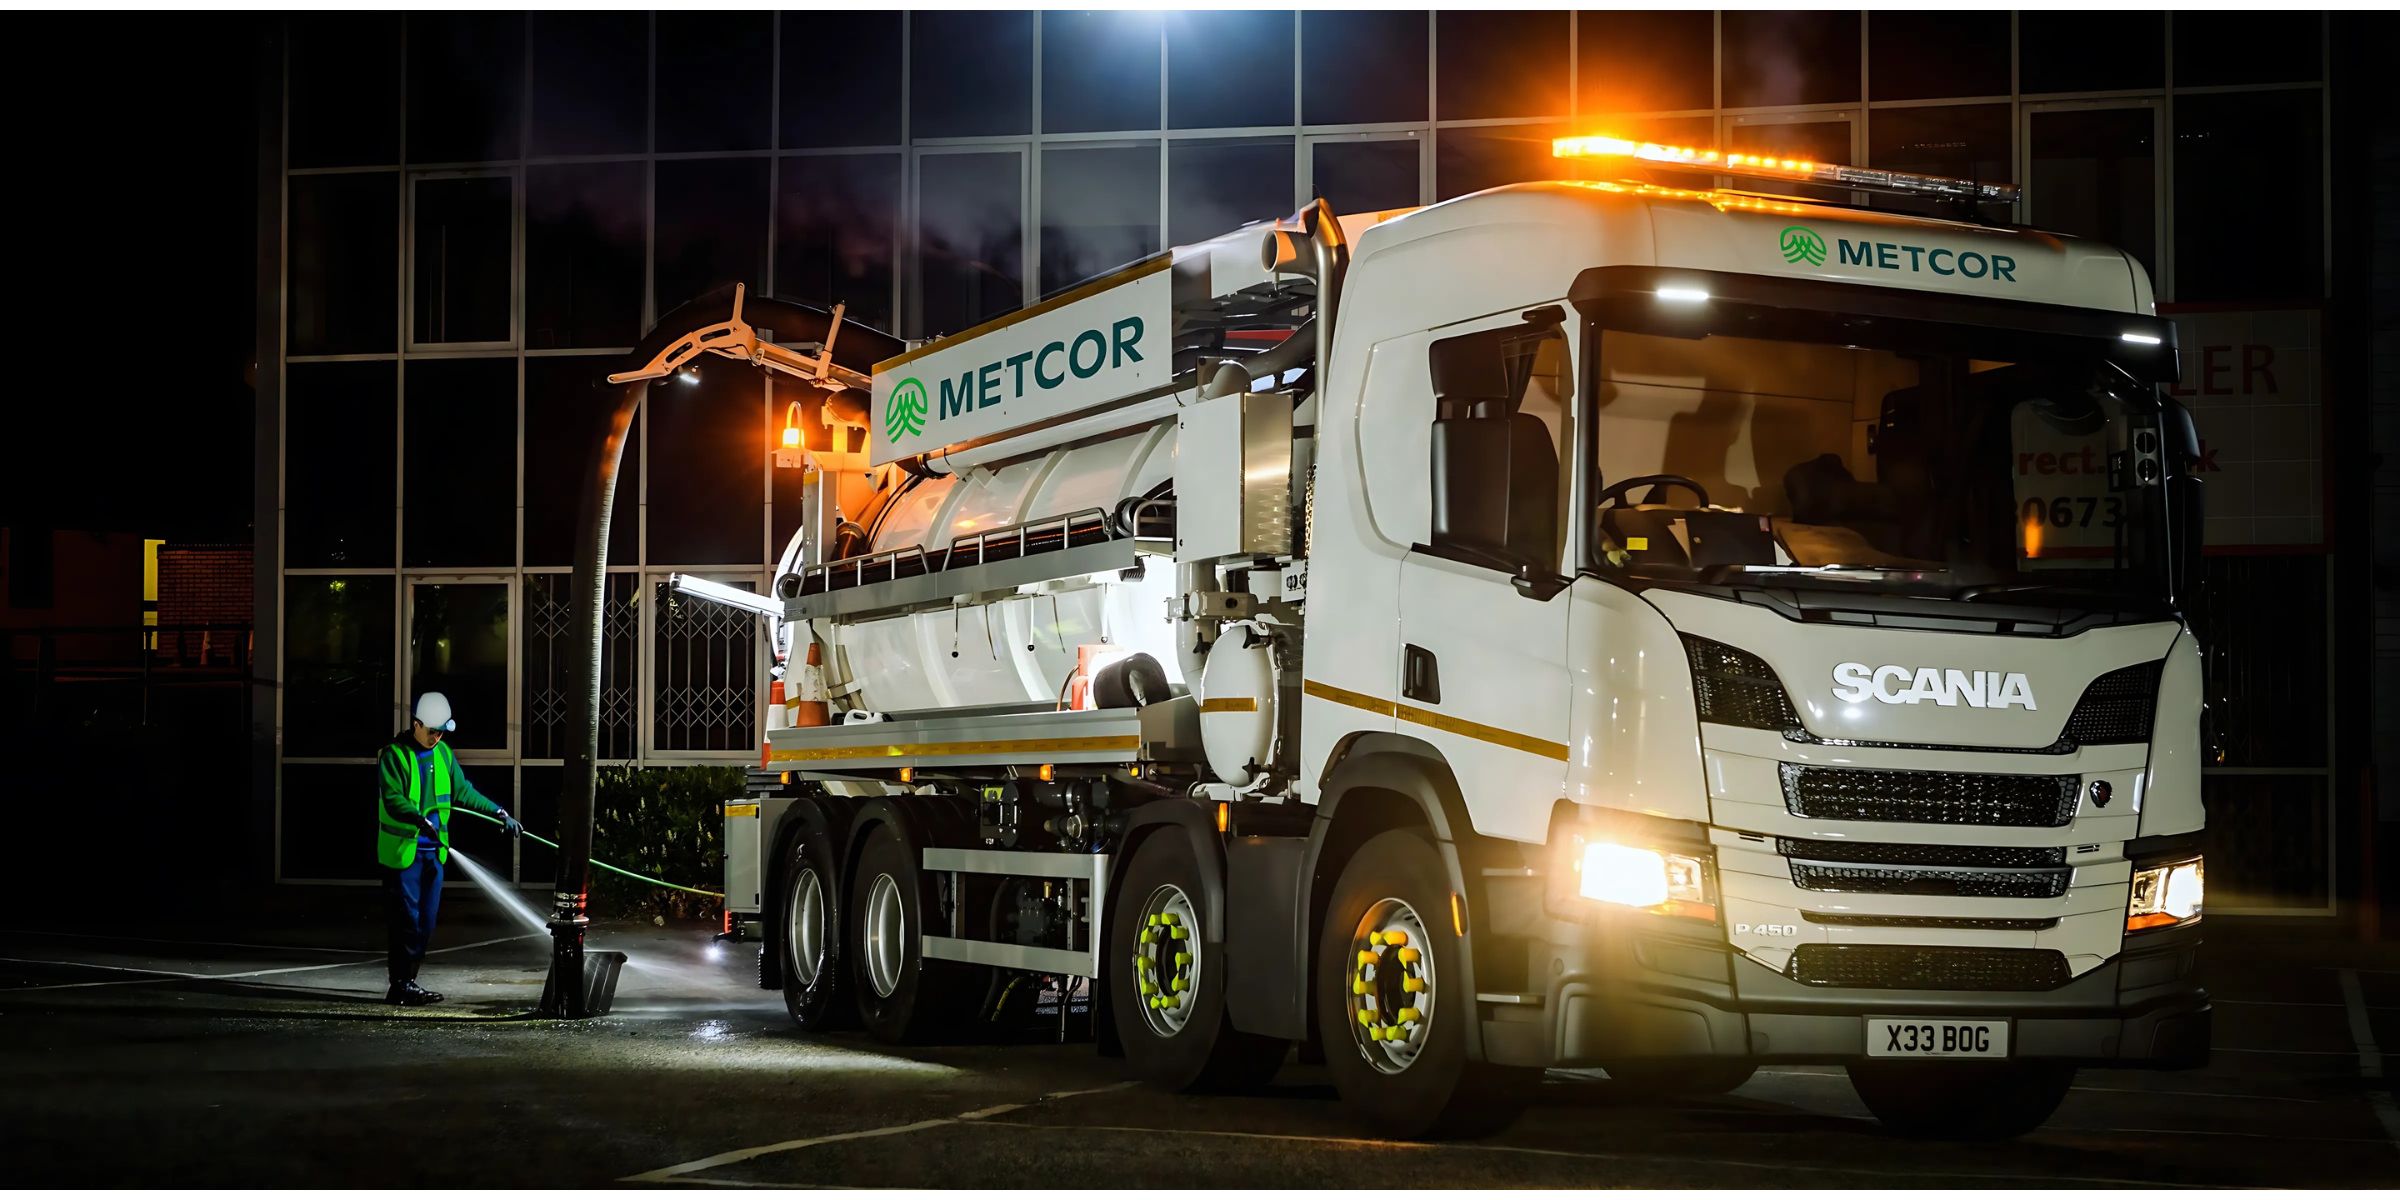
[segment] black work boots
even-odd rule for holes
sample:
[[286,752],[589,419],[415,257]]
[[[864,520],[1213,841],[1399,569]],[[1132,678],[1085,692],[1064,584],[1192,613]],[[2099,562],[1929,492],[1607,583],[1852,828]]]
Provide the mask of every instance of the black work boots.
[[392,982],[386,998],[388,1003],[404,1006],[422,1006],[441,1002],[444,998],[442,994],[424,988],[414,979]]

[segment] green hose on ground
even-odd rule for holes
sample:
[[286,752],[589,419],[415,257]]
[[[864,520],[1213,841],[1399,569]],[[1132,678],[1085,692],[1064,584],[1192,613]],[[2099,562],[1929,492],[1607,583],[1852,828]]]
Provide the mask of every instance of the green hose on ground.
[[[624,869],[593,858],[592,865],[638,881],[677,891],[724,899],[724,893],[671,883]],[[454,808],[452,812],[462,812],[497,825],[504,825],[499,819],[470,809]],[[525,831],[522,836],[554,849],[558,849],[558,844]]]

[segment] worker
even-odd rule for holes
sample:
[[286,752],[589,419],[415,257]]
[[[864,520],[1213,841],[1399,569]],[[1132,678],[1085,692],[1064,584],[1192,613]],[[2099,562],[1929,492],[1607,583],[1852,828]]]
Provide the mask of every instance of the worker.
[[498,820],[512,838],[522,833],[521,823],[469,783],[445,738],[457,729],[450,702],[441,692],[426,692],[417,699],[409,729],[396,735],[380,754],[380,812],[377,857],[382,870],[388,937],[389,1003],[412,1006],[440,1003],[444,996],[421,986],[416,977],[435,926],[450,836],[450,815],[454,801]]

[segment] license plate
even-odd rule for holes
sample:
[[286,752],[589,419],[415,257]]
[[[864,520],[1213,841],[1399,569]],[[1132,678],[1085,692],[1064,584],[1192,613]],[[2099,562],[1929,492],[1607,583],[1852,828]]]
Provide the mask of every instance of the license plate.
[[1877,1058],[2008,1058],[2009,1023],[2005,1020],[1971,1020],[1903,1017],[1899,1018],[1867,1018],[1867,1056]]

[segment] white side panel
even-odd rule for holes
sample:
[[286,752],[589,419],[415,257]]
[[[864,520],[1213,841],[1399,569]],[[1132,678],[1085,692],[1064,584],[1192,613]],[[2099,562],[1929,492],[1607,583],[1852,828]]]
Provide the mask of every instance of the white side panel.
[[1657,610],[1627,590],[1586,576],[1572,583],[1566,658],[1570,671],[1570,755],[1565,774],[1565,795],[1576,802],[1694,821],[1708,821],[1708,787],[1702,776],[1698,726],[1688,663],[1677,632]]
[[[1438,701],[1400,691],[1401,732],[1434,746],[1454,772],[1475,833],[1538,844],[1547,837],[1551,808],[1562,793],[1569,725],[1567,650],[1570,598],[1563,590],[1545,602],[1518,594],[1505,572],[1412,551],[1402,563],[1400,598],[1402,641],[1436,655],[1439,673]],[[1398,665],[1404,650],[1396,645],[1386,650]]]
[[862,684],[862,692],[851,705],[881,711],[901,711],[934,708],[944,703],[933,679],[933,665],[921,654],[915,618],[906,616],[836,627],[836,637],[843,650],[852,677]]
[[2198,830],[2204,826],[2202,791],[2203,748],[2200,733],[2202,699],[2202,653],[2196,639],[2188,631],[2180,635],[2166,658],[2155,715],[2146,784],[2139,798],[2141,816],[2139,832],[2144,837]]

